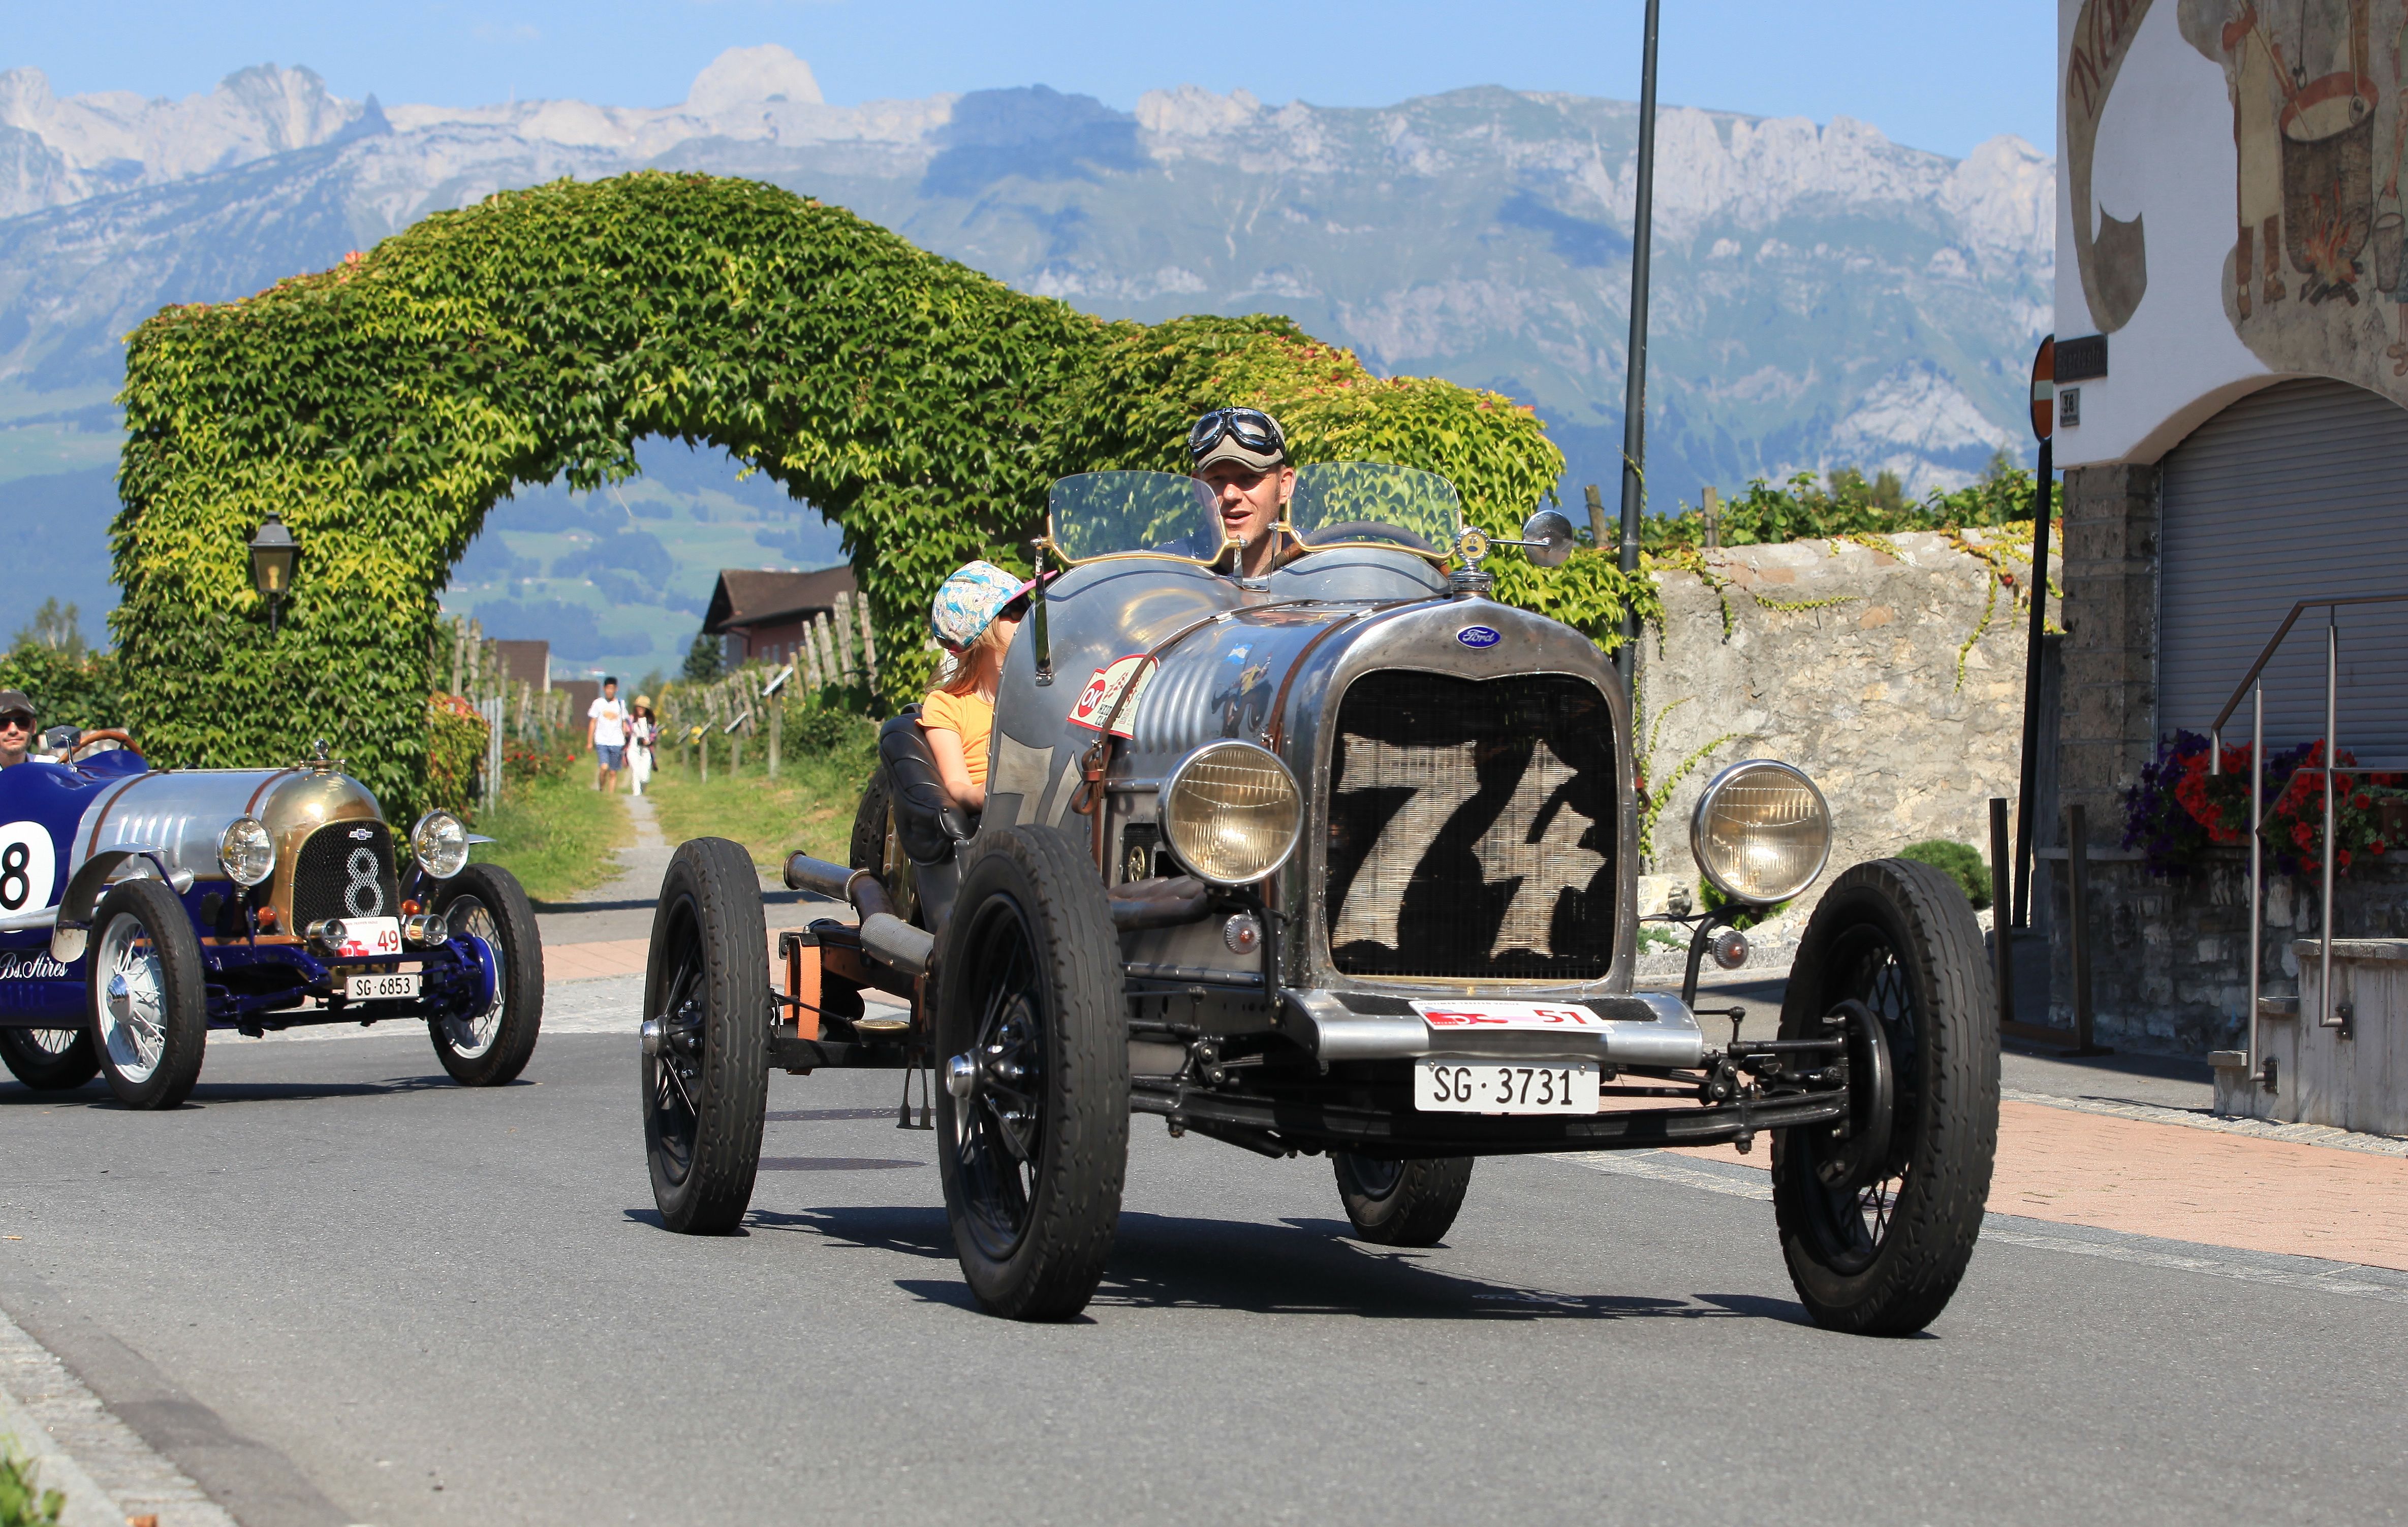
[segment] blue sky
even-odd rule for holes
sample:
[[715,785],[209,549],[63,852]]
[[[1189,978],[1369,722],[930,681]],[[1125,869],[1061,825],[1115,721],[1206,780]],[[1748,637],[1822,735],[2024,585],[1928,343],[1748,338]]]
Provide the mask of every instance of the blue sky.
[[[1642,10],[1639,0],[1300,0],[1164,5],[1146,0],[1074,0],[1039,7],[944,0],[388,0],[376,6],[193,0],[0,0],[0,66],[38,65],[63,93],[121,88],[168,97],[207,90],[230,70],[259,62],[308,64],[345,96],[458,105],[543,95],[642,107],[681,101],[693,74],[726,47],[779,41],[810,63],[828,99],[838,103],[1040,83],[1127,108],[1144,90],[1191,81],[1220,92],[1242,85],[1266,100],[1368,107],[1476,83],[1635,99]],[[2031,0],[1979,5],[1963,0],[1663,0],[1662,100],[1767,115],[1856,116],[1904,143],[1957,155],[2002,132],[2051,148],[2054,7]]]

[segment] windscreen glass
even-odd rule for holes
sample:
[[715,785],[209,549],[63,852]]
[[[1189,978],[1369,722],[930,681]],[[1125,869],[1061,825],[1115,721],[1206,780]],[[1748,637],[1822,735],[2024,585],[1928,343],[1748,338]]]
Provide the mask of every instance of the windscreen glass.
[[1190,477],[1159,472],[1114,471],[1074,475],[1054,483],[1048,498],[1052,542],[1062,556],[1073,564],[1103,557],[1153,554],[1209,564],[1221,553],[1224,533],[1206,487]]
[[1307,551],[1351,545],[1398,547],[1433,557],[1449,554],[1460,526],[1460,503],[1454,486],[1444,478],[1418,469],[1384,463],[1311,464],[1298,468],[1297,486],[1289,507],[1289,522]]

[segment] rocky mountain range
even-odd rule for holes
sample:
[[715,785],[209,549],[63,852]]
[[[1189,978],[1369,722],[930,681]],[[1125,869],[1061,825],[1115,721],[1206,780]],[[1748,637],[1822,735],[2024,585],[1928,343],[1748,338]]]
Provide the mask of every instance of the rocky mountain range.
[[[456,108],[338,100],[308,69],[258,66],[181,102],[115,93],[56,97],[37,69],[0,73],[0,521],[96,548],[114,452],[121,335],[165,302],[224,299],[337,261],[426,214],[509,187],[654,166],[752,176],[839,204],[1014,285],[1104,315],[1154,321],[1188,312],[1283,311],[1383,372],[1430,374],[1504,391],[1536,405],[1569,458],[1568,498],[1591,480],[1617,497],[1637,108],[1610,100],[1476,87],[1376,109],[1282,106],[1186,87],[1147,93],[1131,113],[1039,86],[846,107],[827,104],[805,63],[774,46],[724,54],[674,107],[631,109],[554,100]],[[1648,459],[1653,505],[1696,500],[1699,486],[1845,464],[1897,471],[1914,492],[1967,481],[2000,450],[2024,450],[2024,377],[2053,289],[2054,162],[2018,138],[1995,138],[1960,161],[1899,146],[1846,118],[1828,124],[1670,107],[1659,119]],[[761,501],[762,547],[806,551],[824,542],[786,506]],[[593,585],[520,577],[497,596],[591,600]],[[701,578],[670,535],[664,589]]]

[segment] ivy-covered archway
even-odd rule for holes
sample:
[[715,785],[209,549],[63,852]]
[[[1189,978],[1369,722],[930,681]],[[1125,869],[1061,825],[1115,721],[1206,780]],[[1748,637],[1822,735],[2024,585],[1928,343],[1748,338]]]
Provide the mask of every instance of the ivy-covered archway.
[[[134,688],[129,721],[156,761],[190,766],[256,764],[328,737],[363,779],[396,807],[423,799],[431,639],[449,570],[513,484],[566,478],[582,489],[635,473],[634,443],[656,434],[724,448],[839,522],[901,693],[916,680],[926,597],[950,568],[979,554],[1021,565],[1050,480],[1110,465],[1177,468],[1185,425],[1205,406],[1248,401],[1279,412],[1303,459],[1392,459],[1449,475],[1482,524],[1505,533],[1552,491],[1562,459],[1533,414],[1503,398],[1433,380],[1373,378],[1352,356],[1273,318],[1113,324],[1012,290],[838,208],[751,180],[647,172],[594,183],[559,182],[430,218],[342,265],[230,304],[166,308],[131,336],[114,564],[124,595],[111,624]],[[1555,575],[1508,574],[1507,592],[1604,634],[1618,621],[1626,584],[1594,553]],[[245,540],[274,509],[306,548],[277,633],[249,578]]]

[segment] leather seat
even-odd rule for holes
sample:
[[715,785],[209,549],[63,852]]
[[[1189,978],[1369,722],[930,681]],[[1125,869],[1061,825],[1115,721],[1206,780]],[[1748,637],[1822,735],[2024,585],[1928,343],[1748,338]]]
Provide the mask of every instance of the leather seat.
[[962,810],[948,800],[919,719],[923,708],[915,703],[880,727],[879,755],[888,781],[896,835],[910,863],[921,924],[932,932],[939,931],[949,917],[958,882],[957,850],[974,837],[979,826],[978,814]]
[[945,794],[938,768],[919,722],[922,707],[915,703],[881,726],[878,751],[889,780],[897,834],[907,856],[917,864],[947,863],[977,834],[978,817],[953,805]]

